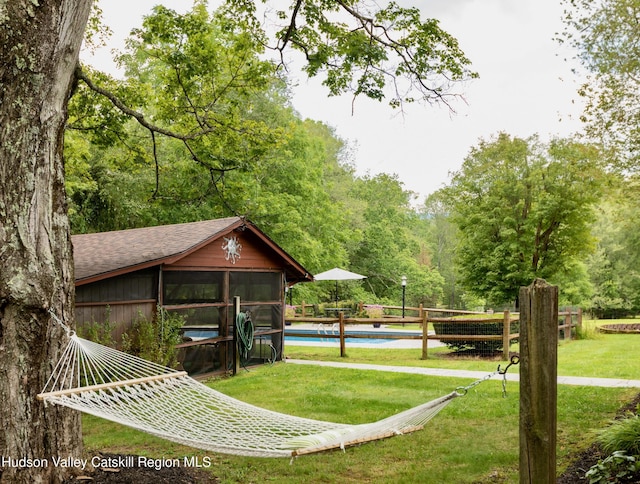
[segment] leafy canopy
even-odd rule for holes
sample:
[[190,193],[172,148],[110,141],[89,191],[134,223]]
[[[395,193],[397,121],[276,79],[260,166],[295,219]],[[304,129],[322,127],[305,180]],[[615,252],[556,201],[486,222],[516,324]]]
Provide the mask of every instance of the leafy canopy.
[[640,208],[640,181],[637,175],[627,177],[617,177],[598,208],[597,219],[594,225],[594,232],[598,237],[597,250],[587,260],[589,272],[594,286],[594,292],[589,309],[598,317],[623,317],[636,314],[640,309],[640,241],[637,228],[637,215]]
[[403,8],[393,1],[383,8],[362,0],[295,0],[287,11],[276,7],[273,17],[268,14],[273,11],[268,8],[264,18],[275,27],[276,33],[273,40],[266,34],[254,1],[227,0],[223,10],[253,31],[276,52],[280,54],[280,65],[285,66],[285,50],[291,49],[301,52],[306,62],[304,69],[310,76],[324,75],[323,83],[332,95],[351,93],[356,97],[362,95],[378,100],[388,99],[394,108],[412,101],[443,102],[451,107],[450,98],[460,95],[453,90],[458,82],[477,77],[476,73],[470,70],[470,62],[460,48],[456,39],[441,29],[437,19],[422,19],[419,8]]
[[[326,260],[341,265],[347,255],[341,245],[350,233],[339,229],[347,224],[342,206],[331,199],[327,176],[345,171],[341,165],[342,142],[325,125],[301,120],[290,107],[284,82],[275,75],[268,62],[258,59],[263,47],[251,42],[254,37],[233,30],[218,14],[211,15],[200,5],[183,15],[159,6],[145,18],[142,28],[134,31],[127,43],[129,49],[118,58],[125,70],[125,79],[119,82],[98,73],[92,77],[110,88],[109,95],[119,90],[129,94],[134,106],[145,109],[144,124],[133,122],[104,96],[82,83],[70,106],[70,122],[66,137],[67,163],[67,189],[71,200],[70,211],[74,232],[114,230],[139,226],[182,222],[238,214],[246,216],[259,225],[308,267],[315,269]],[[150,141],[145,131],[156,133]]]
[[586,124],[587,134],[605,146],[613,163],[621,168],[635,170],[640,166],[640,83],[640,31],[637,20],[640,16],[640,0],[565,0],[565,30],[560,36],[560,41],[570,43],[578,52],[578,60],[588,74],[578,93],[586,100],[582,119]]
[[601,173],[599,167],[599,152],[592,147],[565,140],[555,140],[546,145],[539,142],[537,138],[519,139],[502,133],[490,141],[482,141],[470,153],[446,190],[453,207],[453,217],[459,229],[458,259],[464,284],[475,293],[487,298],[493,305],[515,301],[520,287],[527,285],[537,276],[551,281],[577,268],[575,261],[581,259],[592,249],[593,241],[590,231],[590,223],[593,219],[593,205],[599,198]]
[[[127,41],[127,50],[117,57],[126,77],[120,81],[86,68],[78,72],[80,83],[71,103],[67,137],[67,187],[74,230],[85,232],[213,218],[230,214],[246,215],[313,272],[340,265],[371,274],[367,281],[376,298],[397,301],[400,275],[409,277],[408,298],[416,302],[439,302],[443,280],[431,266],[430,250],[418,236],[422,224],[408,204],[411,196],[394,177],[356,178],[345,161],[342,143],[326,125],[300,120],[289,104],[284,66],[284,54],[289,47],[303,52],[309,75],[324,75],[331,94],[350,92],[380,100],[387,97],[395,107],[414,100],[449,103],[456,83],[475,76],[454,39],[440,29],[436,20],[421,21],[418,9],[403,9],[392,3],[387,8],[368,11],[364,2],[296,2],[288,12],[275,12],[280,26],[272,39],[267,33],[275,30],[258,22],[257,2],[230,2],[212,14],[204,1],[197,1],[189,12],[182,14],[158,5]],[[270,47],[281,56],[273,62],[265,55]]]

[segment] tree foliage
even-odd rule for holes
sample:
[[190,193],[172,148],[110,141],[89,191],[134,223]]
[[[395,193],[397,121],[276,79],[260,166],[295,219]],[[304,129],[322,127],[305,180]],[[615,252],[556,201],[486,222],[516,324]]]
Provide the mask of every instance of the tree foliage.
[[515,301],[520,287],[529,284],[536,276],[552,281],[577,269],[575,261],[583,259],[594,246],[589,224],[593,219],[593,204],[598,200],[601,175],[598,163],[598,151],[592,147],[565,140],[554,140],[545,146],[534,137],[526,140],[511,137],[503,133],[490,141],[482,141],[470,153],[446,190],[452,202],[455,221],[459,229],[458,261],[461,267],[462,281],[469,289],[497,304]]
[[565,5],[565,29],[560,38],[576,49],[581,66],[588,74],[578,93],[586,100],[583,118],[586,124],[586,134],[603,145],[610,164],[624,174],[613,190],[607,194],[606,202],[601,206],[594,230],[598,237],[597,251],[587,261],[594,287],[594,294],[591,303],[593,312],[602,316],[630,314],[640,307],[637,297],[638,275],[634,269],[637,265],[640,247],[637,242],[636,230],[630,227],[637,218],[638,183],[636,179],[640,158],[640,65],[637,60],[640,56],[640,31],[638,27],[640,4],[639,0],[566,0]]
[[365,286],[377,300],[397,301],[401,293],[401,276],[406,276],[408,281],[406,291],[407,298],[412,305],[425,304],[434,306],[441,301],[443,281],[437,270],[432,267],[430,254],[420,237],[424,223],[410,205],[411,193],[403,189],[401,184],[395,176],[382,174],[374,177],[365,177],[356,181],[354,188],[355,198],[361,201],[363,209],[362,239],[350,249],[350,258],[352,266],[356,271],[367,275]]
[[[156,187],[151,196],[159,196],[160,159],[157,146],[161,138],[175,141],[183,150],[182,157],[200,166],[205,174],[210,190],[219,190],[218,184],[227,172],[244,169],[277,145],[284,133],[281,126],[273,127],[255,115],[255,103],[277,80],[272,74],[271,63],[259,59],[262,49],[250,34],[240,31],[219,14],[209,15],[204,3],[196,3],[193,10],[182,15],[159,5],[145,18],[141,29],[134,30],[127,42],[127,52],[119,56],[119,62],[126,70],[126,81],[117,81],[103,74],[87,70],[77,73],[82,80],[71,104],[72,114],[69,125],[71,129],[90,131],[94,142],[106,147],[128,141],[134,136],[148,135],[151,149],[143,150],[137,142],[133,163],[153,164],[156,171]],[[127,126],[132,118],[141,126],[137,131]]]
[[345,252],[342,246],[346,233],[338,229],[345,224],[342,208],[331,199],[326,173],[340,173],[342,142],[324,125],[299,119],[289,105],[284,83],[258,59],[262,47],[246,42],[245,36],[219,26],[227,24],[216,15],[210,16],[201,5],[183,16],[158,6],[128,42],[129,50],[119,57],[127,73],[123,82],[103,78],[113,85],[110,89],[136,93],[137,102],[153,115],[153,129],[161,128],[152,139],[144,135],[148,128],[119,116],[120,110],[113,105],[98,109],[95,89],[81,88],[72,103],[67,142],[67,182],[74,231],[82,232],[110,230],[205,219],[233,214],[246,216],[258,224],[303,262],[314,269],[327,260],[339,265],[344,262]]
[[419,8],[402,8],[394,1],[383,7],[360,0],[341,0],[329,2],[322,0],[295,0],[288,10],[275,9],[273,17],[266,16],[276,29],[275,38],[271,39],[265,34],[254,2],[228,0],[223,8],[233,18],[240,19],[243,25],[248,26],[280,56],[281,65],[286,64],[283,52],[288,48],[302,52],[306,62],[304,69],[310,76],[322,75],[331,95],[351,93],[356,97],[362,95],[378,100],[388,99],[394,108],[413,101],[442,102],[450,106],[450,98],[459,95],[455,90],[457,83],[478,76],[469,68],[470,62],[460,48],[456,39],[442,29],[436,19],[422,19]]
[[[343,142],[324,124],[300,118],[290,106],[285,82],[279,77],[261,60],[262,46],[245,37],[246,32],[236,30],[239,24],[218,13],[209,14],[201,2],[183,16],[163,7],[156,7],[127,42],[128,51],[118,57],[126,73],[124,81],[116,81],[98,73],[94,78],[108,86],[106,104],[98,86],[88,77],[72,102],[67,144],[67,184],[74,230],[82,232],[108,230],[202,219],[234,214],[247,216],[314,273],[335,266],[350,266],[371,275],[367,281],[368,298],[398,302],[400,274],[407,275],[411,282],[407,295],[416,302],[439,302],[442,282],[438,273],[430,267],[430,251],[417,235],[424,224],[410,208],[411,195],[394,176],[356,177],[348,162]],[[123,109],[109,99],[117,91],[132,102]],[[322,292],[306,289],[295,292],[314,301]],[[251,141],[253,153],[249,158],[242,144]],[[120,116],[123,112],[133,114],[135,122]],[[150,141],[144,131],[156,132]],[[143,107],[148,114],[137,113]]]
[[426,225],[426,231],[422,236],[428,245],[433,258],[432,262],[435,269],[440,273],[444,280],[443,293],[443,301],[446,306],[451,308],[464,309],[477,306],[463,291],[459,283],[460,275],[455,259],[455,248],[457,244],[457,228],[452,219],[451,206],[444,191],[440,190],[429,195],[420,210],[422,220]]
[[640,309],[640,270],[640,241],[635,223],[640,206],[637,176],[627,178],[619,176],[607,191],[604,200],[599,207],[593,229],[598,239],[596,251],[586,261],[594,288],[594,292],[588,308],[599,317],[622,317],[636,314]]
[[586,101],[582,120],[586,122],[587,134],[604,145],[610,151],[609,155],[614,163],[621,168],[637,170],[640,159],[640,63],[640,30],[637,25],[640,14],[640,0],[565,0],[565,29],[559,40],[571,44],[578,52],[578,59],[588,75],[578,92]]

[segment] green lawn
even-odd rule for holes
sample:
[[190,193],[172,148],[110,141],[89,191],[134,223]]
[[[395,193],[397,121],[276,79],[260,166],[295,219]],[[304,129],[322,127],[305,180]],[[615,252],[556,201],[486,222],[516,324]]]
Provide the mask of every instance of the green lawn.
[[[476,387],[465,396],[456,399],[419,432],[340,451],[300,457],[291,465],[289,459],[260,459],[205,453],[182,447],[94,418],[84,418],[84,439],[87,453],[106,452],[143,454],[158,457],[209,456],[212,460],[211,473],[227,483],[271,482],[284,483],[358,483],[367,482],[446,483],[518,482],[518,383],[508,383],[506,399],[502,394],[501,381],[487,381]],[[209,383],[224,393],[263,407],[290,414],[331,421],[358,423],[376,420],[450,392],[458,386],[470,384],[472,380],[286,364],[254,368],[233,378],[219,379]],[[565,466],[567,456],[589,445],[596,430],[606,425],[620,406],[638,393],[638,389],[602,388],[560,386],[558,392],[558,468]],[[597,338],[562,343],[559,348],[559,374],[640,379],[640,336],[603,335]],[[348,358],[340,358],[336,348],[287,347],[287,357],[453,368],[494,371],[497,363],[474,360],[452,361],[440,356],[421,361],[419,350],[382,350],[348,349]]]
[[[601,334],[591,331],[597,324],[592,320],[584,320],[584,326],[589,329],[589,339],[566,341],[560,341],[558,352],[558,374],[565,376],[576,376],[631,379],[640,379],[640,359],[632,356],[640,354],[640,335]],[[445,356],[449,350],[444,347],[429,349],[427,360],[421,360],[421,349],[364,349],[346,345],[347,357],[341,358],[338,348],[286,346],[286,357],[296,359],[366,363],[388,365],[471,370],[494,371],[499,363],[503,366],[508,362],[499,360],[490,361],[474,358],[452,358]],[[605,323],[614,323],[622,321],[612,320]],[[512,347],[512,351],[517,351],[517,345]]]

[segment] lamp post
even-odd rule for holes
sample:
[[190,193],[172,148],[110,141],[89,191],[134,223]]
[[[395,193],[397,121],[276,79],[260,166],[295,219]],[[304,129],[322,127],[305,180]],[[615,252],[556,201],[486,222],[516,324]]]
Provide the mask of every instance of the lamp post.
[[407,281],[407,277],[403,275],[401,278],[402,292],[402,318],[406,317],[405,316],[405,298]]

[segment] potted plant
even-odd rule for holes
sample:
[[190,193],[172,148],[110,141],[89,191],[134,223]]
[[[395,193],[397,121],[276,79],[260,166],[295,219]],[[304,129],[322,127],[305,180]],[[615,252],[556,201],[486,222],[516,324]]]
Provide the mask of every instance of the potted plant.
[[[365,305],[364,308],[367,318],[378,319],[383,318],[384,310],[382,305]],[[374,322],[373,325],[374,328],[378,328],[382,325],[378,322]]]

